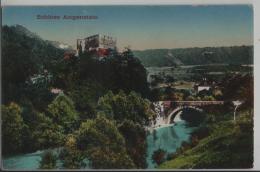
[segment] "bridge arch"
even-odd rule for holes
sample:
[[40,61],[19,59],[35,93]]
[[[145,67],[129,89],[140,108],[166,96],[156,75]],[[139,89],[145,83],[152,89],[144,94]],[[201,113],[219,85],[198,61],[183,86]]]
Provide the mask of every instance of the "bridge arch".
[[175,118],[175,117],[178,113],[180,111],[184,109],[193,109],[200,112],[202,112],[204,111],[200,108],[193,106],[179,106],[176,108],[168,115],[167,120],[167,124],[170,124],[171,123],[171,119],[174,118]]

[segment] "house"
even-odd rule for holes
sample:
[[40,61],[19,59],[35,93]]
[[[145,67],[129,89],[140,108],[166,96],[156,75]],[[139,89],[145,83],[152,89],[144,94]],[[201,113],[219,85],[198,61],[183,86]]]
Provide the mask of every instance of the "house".
[[195,91],[199,92],[205,90],[209,91],[211,87],[212,86],[206,85],[198,85],[197,90]]
[[213,84],[215,83],[211,83],[206,79],[208,78],[203,78],[201,82],[194,85],[194,88],[197,93],[198,93],[204,90],[208,91],[212,88],[212,84]]
[[63,90],[62,90],[58,88],[52,88],[51,91],[51,93],[56,94],[63,93]]

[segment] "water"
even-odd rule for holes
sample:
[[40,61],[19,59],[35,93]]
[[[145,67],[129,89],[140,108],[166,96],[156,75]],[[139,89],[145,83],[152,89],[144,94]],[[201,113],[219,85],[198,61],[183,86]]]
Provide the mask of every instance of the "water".
[[38,169],[40,162],[42,154],[43,156],[44,151],[38,151],[34,153],[31,153],[19,155],[14,156],[5,158],[3,160],[3,168],[6,169],[18,169],[25,170]]
[[[11,169],[20,170],[34,170],[39,169],[40,161],[41,161],[41,157],[44,153],[44,152],[48,150],[40,150],[33,153],[29,153],[25,154],[17,155],[9,157],[3,158],[3,167],[4,169],[13,170]],[[59,160],[57,163],[58,168],[62,167],[61,166],[61,162]],[[58,149],[58,148],[56,149],[52,149],[53,152],[57,153]]]
[[187,123],[186,121],[182,120],[180,116],[181,113],[182,112],[178,113],[174,121],[176,123],[169,126],[158,128],[152,133],[150,133],[147,137],[147,145],[148,143],[147,152],[147,159],[148,169],[156,168],[155,167],[156,164],[153,163],[152,156],[153,152],[159,149],[160,148],[164,150],[168,153],[173,153],[177,150],[176,149],[180,147],[183,141],[189,142],[192,131],[196,128],[189,127],[186,125]]
[[[173,153],[177,150],[176,149],[180,147],[183,141],[189,141],[191,133],[195,128],[190,127],[186,126],[187,122],[181,119],[181,113],[183,112],[179,112],[176,116],[174,120],[175,124],[169,125],[155,129],[154,132],[149,134],[146,139],[147,139],[147,158],[148,168],[152,170],[155,166],[155,165],[152,160],[152,153],[160,148],[164,150],[168,153]],[[11,169],[30,170],[35,170],[39,168],[41,157],[44,153],[47,150],[42,150],[32,153],[30,153],[19,155],[9,157],[5,157],[3,160],[3,168],[13,170]],[[63,168],[61,167],[61,163],[59,160],[58,162],[58,168]],[[55,152],[57,149],[52,150]]]

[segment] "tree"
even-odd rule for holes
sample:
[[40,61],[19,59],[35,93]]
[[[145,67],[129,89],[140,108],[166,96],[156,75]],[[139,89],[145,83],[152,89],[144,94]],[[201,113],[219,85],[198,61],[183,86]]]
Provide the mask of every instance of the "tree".
[[73,101],[70,98],[63,94],[59,94],[48,107],[47,112],[48,116],[53,120],[53,122],[63,127],[64,127],[65,133],[69,133],[73,131],[77,126],[78,114],[75,109]]
[[146,158],[146,149],[147,145],[146,140],[146,133],[143,127],[139,124],[129,120],[124,120],[123,122],[118,125],[118,128],[124,137],[126,141],[126,146],[127,152],[133,161],[137,168],[143,168],[143,169],[147,167]]
[[51,61],[58,59],[63,53],[65,51],[55,47],[35,34],[30,31],[24,27],[20,25],[14,26],[3,26],[2,31],[2,79],[2,83],[3,93],[2,102],[6,104],[12,102],[10,101],[20,102],[20,98],[23,93],[23,88],[25,81],[29,79],[33,74],[37,74],[43,67],[48,67]]
[[212,96],[205,96],[201,99],[204,101],[214,101],[216,99]]
[[96,116],[96,107],[98,99],[105,93],[105,88],[103,88],[101,84],[97,82],[93,81],[84,81],[86,82],[81,82],[81,84],[80,85],[76,84],[75,85],[72,90],[69,91],[68,94],[72,99],[75,103],[75,107],[79,114],[81,120],[84,120],[97,117]]
[[216,88],[212,90],[212,93],[215,98],[219,100],[220,100],[224,99],[222,98],[223,94],[221,90],[218,88]]
[[154,152],[152,156],[153,162],[154,162],[158,165],[159,165],[164,162],[166,157],[165,158],[166,154],[166,151],[162,149],[159,149],[155,151]]
[[172,94],[171,97],[174,101],[182,101],[184,96],[184,94],[179,92],[176,92]]
[[62,151],[59,156],[62,161],[63,159],[63,167],[67,169],[78,169],[86,167],[87,164],[86,164],[84,160],[86,159],[81,151],[77,148],[76,139],[74,135],[70,134],[69,134],[66,139],[65,145]]
[[88,120],[82,123],[77,136],[77,145],[79,150],[83,151],[86,156],[90,161],[92,168],[101,168],[105,169],[120,168],[124,169],[129,168],[135,168],[134,164],[127,153],[125,146],[125,141],[123,137],[120,133],[115,125],[115,122],[109,120],[103,116],[98,115],[96,119],[92,120]]
[[167,75],[165,77],[166,82],[169,83],[175,82],[175,80],[173,76]]
[[127,93],[134,91],[141,94],[144,97],[148,97],[149,93],[149,89],[147,81],[147,74],[146,70],[138,58],[135,57],[130,49],[128,49],[122,53],[122,55],[118,54],[112,58],[109,62],[112,67],[112,76],[114,84],[112,91],[121,90],[119,89],[123,90]]
[[50,118],[46,116],[42,113],[37,113],[36,116],[36,118],[31,127],[31,133],[33,140],[32,146],[35,146],[37,150],[38,149],[55,148],[53,147],[61,146],[63,142],[64,136],[64,134],[63,127],[57,124],[53,123],[53,122]]
[[11,102],[8,106],[2,105],[2,136],[3,150],[2,148],[3,154],[5,154],[16,153],[20,151],[21,151],[22,141],[22,131],[25,126],[21,114],[21,107],[17,104],[13,102]]
[[[121,54],[117,53],[112,53],[106,58],[101,61],[89,52],[85,52],[79,56],[79,60],[76,66],[75,70],[76,75],[75,76],[76,80],[85,81],[93,81],[101,84],[103,87],[113,91],[114,92],[118,92],[120,89],[129,94],[132,90],[139,93],[144,97],[149,97],[149,89],[147,81],[147,74],[146,70],[139,60],[132,55],[131,50],[127,50]],[[78,83],[81,84],[81,82]]]
[[57,156],[49,150],[42,155],[40,163],[40,167],[38,168],[43,169],[54,169],[58,167],[56,166],[57,160]]
[[128,95],[126,94],[122,91],[121,90],[118,94],[114,94],[111,92],[109,92],[98,100],[98,110],[103,112],[108,116],[106,117],[114,119],[117,121],[122,121],[126,119],[128,119],[140,124],[145,125],[149,124],[148,123],[150,118],[152,118],[155,114],[151,111],[150,106],[151,105],[149,101],[145,99],[144,100],[141,96],[134,92],[132,92]]
[[187,97],[186,100],[189,101],[195,101],[196,99],[197,98],[191,95]]
[[241,74],[230,77],[226,76],[226,78],[224,78],[221,84],[222,86],[223,98],[228,101],[239,100],[243,100],[244,102],[241,108],[244,107],[244,108],[253,107],[254,93],[254,88],[253,90],[254,85],[253,76],[249,74],[245,75],[239,75]]

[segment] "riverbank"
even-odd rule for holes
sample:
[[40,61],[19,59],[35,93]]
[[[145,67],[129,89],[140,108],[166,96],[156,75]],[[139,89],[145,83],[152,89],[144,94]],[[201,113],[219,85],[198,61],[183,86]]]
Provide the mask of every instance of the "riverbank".
[[184,169],[191,168],[195,169],[206,168],[210,169],[221,168],[237,168],[235,169],[244,168],[253,168],[253,115],[250,111],[240,112],[238,119],[235,123],[232,119],[224,121],[220,121],[212,125],[210,134],[206,137],[200,140],[197,145],[175,156],[170,160],[163,163],[157,168],[162,169]]

